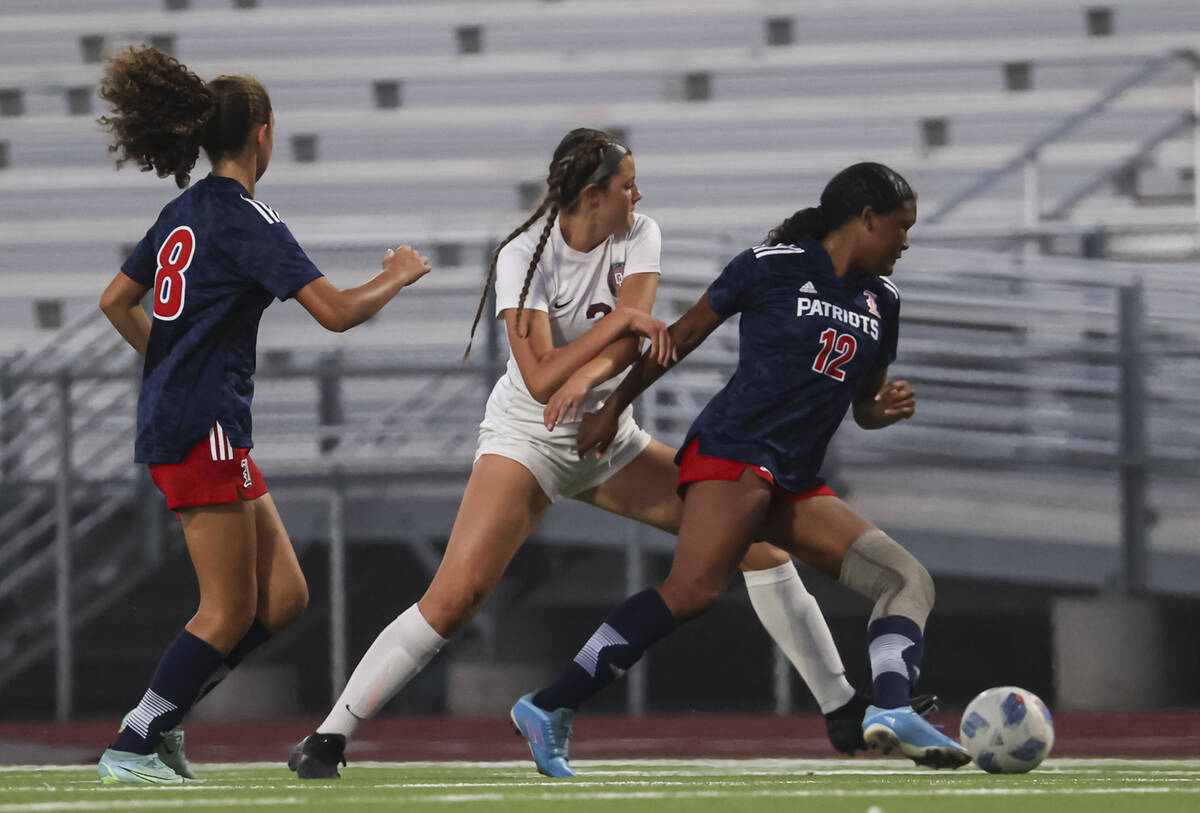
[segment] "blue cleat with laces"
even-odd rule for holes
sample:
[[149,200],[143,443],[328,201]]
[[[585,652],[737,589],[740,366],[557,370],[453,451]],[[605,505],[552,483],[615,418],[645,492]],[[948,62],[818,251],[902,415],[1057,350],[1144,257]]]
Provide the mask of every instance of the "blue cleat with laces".
[[971,757],[963,746],[938,730],[909,706],[887,709],[869,706],[864,716],[862,726],[864,739],[868,746],[879,750],[885,754],[899,753],[912,759],[916,764],[936,769],[947,768],[955,769],[971,761]]
[[552,712],[545,711],[532,702],[533,692],[521,697],[511,709],[510,716],[519,734],[525,737],[538,770],[543,775],[554,778],[567,778],[576,776],[570,767],[568,752],[574,711],[566,708],[560,708]]

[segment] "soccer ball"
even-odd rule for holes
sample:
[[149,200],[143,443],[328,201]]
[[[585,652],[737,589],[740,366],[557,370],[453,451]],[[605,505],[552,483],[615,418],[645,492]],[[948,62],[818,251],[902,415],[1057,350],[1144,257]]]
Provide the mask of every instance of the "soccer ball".
[[1028,691],[1017,687],[1005,686],[985,690],[970,701],[963,714],[960,727],[961,741],[979,767],[991,773],[1024,773],[1033,769],[1049,754],[1054,742],[1054,727],[1050,712],[1040,698]]

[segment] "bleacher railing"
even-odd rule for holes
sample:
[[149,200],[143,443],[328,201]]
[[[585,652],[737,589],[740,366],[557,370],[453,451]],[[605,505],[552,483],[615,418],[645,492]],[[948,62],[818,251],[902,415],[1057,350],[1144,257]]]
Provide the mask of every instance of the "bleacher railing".
[[[949,196],[930,214],[923,218],[925,225],[939,225],[960,206],[986,192],[1011,173],[1022,171],[1024,186],[1024,226],[1032,232],[1025,238],[1026,246],[1042,236],[1037,230],[1044,222],[1064,219],[1075,206],[1110,182],[1120,174],[1136,167],[1161,144],[1186,130],[1192,133],[1193,167],[1200,167],[1200,54],[1192,50],[1174,50],[1148,60],[1145,64],[1119,80],[1084,107],[1067,115],[1060,121],[1018,149],[1012,157],[997,168],[981,174],[957,192]],[[1048,210],[1043,210],[1039,173],[1039,154],[1050,145],[1066,139],[1089,121],[1103,114],[1127,93],[1148,82],[1171,66],[1183,62],[1193,69],[1193,106],[1164,127],[1148,136],[1124,159],[1107,167],[1065,195]],[[1192,172],[1194,224],[1200,229],[1200,172]]]

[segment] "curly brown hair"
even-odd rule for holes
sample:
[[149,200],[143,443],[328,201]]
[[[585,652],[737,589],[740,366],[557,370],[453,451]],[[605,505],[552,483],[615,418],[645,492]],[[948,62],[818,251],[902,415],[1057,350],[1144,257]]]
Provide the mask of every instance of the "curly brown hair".
[[133,161],[144,171],[153,170],[161,177],[173,176],[180,189],[186,187],[202,146],[212,163],[242,148],[253,126],[270,123],[271,103],[265,88],[256,78],[241,76],[220,76],[207,83],[174,58],[149,46],[128,46],[107,59],[99,88],[100,96],[113,105],[112,114],[97,119],[112,135],[109,152],[118,153],[117,166]]
[[554,226],[555,220],[560,210],[570,212],[577,206],[580,193],[591,182],[602,188],[606,187],[612,173],[595,181],[590,179],[603,162],[608,148],[618,143],[609,133],[589,128],[576,128],[565,135],[554,152],[547,176],[547,192],[536,210],[504,239],[494,250],[484,288],[471,329],[469,342],[463,357],[464,361],[469,355],[474,336],[485,306],[488,292],[495,278],[498,256],[502,248],[546,215],[546,221],[528,266],[518,305],[517,322],[519,327],[525,301],[535,269]]

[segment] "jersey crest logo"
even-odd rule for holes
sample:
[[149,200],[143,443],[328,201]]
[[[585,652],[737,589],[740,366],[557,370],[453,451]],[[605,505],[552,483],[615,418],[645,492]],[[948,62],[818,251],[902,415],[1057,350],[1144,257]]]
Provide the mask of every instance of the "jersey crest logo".
[[802,293],[816,294],[817,290],[811,281],[807,281],[798,289]]
[[614,297],[618,294],[623,281],[625,264],[624,261],[615,261],[610,265],[607,277],[607,281],[610,291]]
[[873,292],[869,290],[864,290],[863,294],[865,298],[867,307],[870,314],[878,318],[882,318],[878,309],[877,302],[877,295]]

